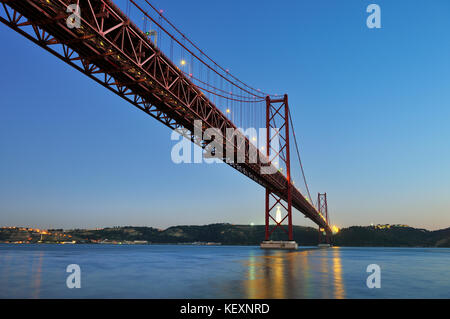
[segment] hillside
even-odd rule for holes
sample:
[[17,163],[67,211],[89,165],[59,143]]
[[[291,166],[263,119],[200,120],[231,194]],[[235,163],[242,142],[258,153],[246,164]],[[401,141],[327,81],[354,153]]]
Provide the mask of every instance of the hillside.
[[418,229],[410,227],[392,227],[388,229],[379,229],[375,227],[366,227],[354,226],[352,227],[342,229],[334,238],[334,242],[336,246],[387,246],[410,247],[450,247],[450,228],[436,231],[430,231],[423,229]]
[[[220,224],[213,224],[201,226],[177,226],[168,228],[164,230],[158,230],[153,228],[141,227],[129,227],[107,228],[99,230],[89,231],[82,230],[68,231],[72,236],[85,239],[105,239],[117,241],[124,241],[145,240],[154,243],[181,243],[204,242],[211,242],[220,243],[224,245],[258,245],[264,238],[265,227],[261,225],[256,226],[244,225]],[[294,226],[295,241],[296,240],[307,245],[314,245],[317,241],[317,230],[308,227]],[[285,233],[277,232],[273,238],[282,240]]]
[[[118,227],[89,230],[82,229],[70,230],[40,230],[14,227],[0,228],[0,242],[22,242],[26,243],[74,241],[78,243],[98,243],[102,242],[115,243],[132,243],[136,241],[146,241],[150,243],[184,243],[203,242],[220,243],[224,245],[258,245],[264,238],[264,225],[254,225],[211,224],[202,226],[176,226],[161,230],[150,227]],[[405,247],[450,247],[450,228],[434,231],[402,226],[389,226],[385,227],[371,226],[364,227],[360,226],[353,226],[342,230],[332,238],[335,246],[383,246],[390,247],[394,246]],[[300,226],[294,226],[294,239],[302,246],[317,245],[318,239],[317,229]],[[278,230],[271,239],[280,240],[285,239],[285,233]]]

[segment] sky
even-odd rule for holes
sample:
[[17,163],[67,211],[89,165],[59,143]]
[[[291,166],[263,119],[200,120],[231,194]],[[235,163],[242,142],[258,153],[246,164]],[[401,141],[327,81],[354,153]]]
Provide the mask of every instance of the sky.
[[[331,223],[341,227],[374,223],[407,224],[419,228],[436,229],[450,227],[450,35],[450,3],[446,0],[422,1],[307,0],[209,1],[153,0],[153,4],[219,63],[248,83],[268,91],[289,94],[290,107],[310,188],[313,193],[327,192]],[[174,164],[171,159],[171,150],[175,143],[169,129],[2,24],[0,28],[2,75],[0,79],[0,226],[24,226],[44,228],[88,228],[125,225],[160,227],[227,222],[235,224],[264,224],[264,189],[225,164]],[[381,29],[368,29],[366,7],[373,2],[381,7]],[[312,226],[300,212],[294,211],[294,224]]]

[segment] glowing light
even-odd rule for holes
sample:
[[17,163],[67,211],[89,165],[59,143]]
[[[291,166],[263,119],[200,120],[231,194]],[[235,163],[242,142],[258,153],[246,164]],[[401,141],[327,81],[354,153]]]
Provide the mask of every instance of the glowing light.
[[257,140],[256,137],[253,137],[252,140],[255,141]]
[[282,219],[281,214],[280,206],[277,206],[276,216],[275,219],[278,224],[281,223]]
[[229,108],[227,108],[226,111],[226,113],[230,113],[231,112]]
[[254,223],[252,222],[251,221],[250,226],[254,226]]
[[335,234],[339,232],[340,230],[337,226],[333,225],[331,228],[333,234]]
[[181,60],[180,63],[183,67],[186,63],[186,61],[185,60]]

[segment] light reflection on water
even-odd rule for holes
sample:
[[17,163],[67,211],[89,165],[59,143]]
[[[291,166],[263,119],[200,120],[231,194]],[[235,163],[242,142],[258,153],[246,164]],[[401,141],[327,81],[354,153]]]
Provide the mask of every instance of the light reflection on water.
[[40,250],[38,257],[37,262],[36,259],[33,259],[32,264],[32,278],[34,278],[33,283],[32,291],[33,293],[33,298],[37,299],[39,297],[41,282],[42,264],[44,253]]
[[[450,249],[416,248],[302,248],[295,252],[262,250],[258,247],[211,247],[164,245],[135,246],[85,245],[5,245],[0,245],[0,298],[450,298]],[[380,265],[382,272],[382,289],[368,289],[366,285],[366,266],[373,263]],[[74,263],[80,265],[82,272],[82,289],[68,289],[66,285],[66,266]]]
[[[294,252],[276,251],[264,251],[262,255],[256,256],[252,253],[247,264],[248,270],[248,274],[247,279],[242,282],[246,286],[244,298],[275,298],[279,299],[288,298],[312,298],[316,297],[327,298],[345,298],[345,290],[342,275],[342,267],[340,259],[340,250],[333,247],[331,257],[329,259],[329,252],[325,249],[317,249],[303,250]],[[310,258],[311,253],[319,257],[319,263]],[[314,285],[313,275],[320,281],[320,285]]]

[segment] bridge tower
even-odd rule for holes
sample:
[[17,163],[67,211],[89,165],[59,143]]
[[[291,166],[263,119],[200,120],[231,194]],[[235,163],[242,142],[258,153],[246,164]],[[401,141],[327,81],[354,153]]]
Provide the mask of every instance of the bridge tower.
[[[318,193],[317,206],[319,213],[321,213],[325,218],[327,224],[329,225],[328,209],[327,198],[327,193]],[[330,246],[331,244],[331,234],[327,232],[322,228],[319,227],[318,242],[319,246]]]
[[[277,167],[279,171],[286,176],[287,182],[282,192],[287,201],[282,201],[281,197],[268,188],[266,188],[265,201],[265,241],[261,244],[261,248],[297,249],[298,247],[293,238],[292,213],[292,188],[290,164],[289,124],[289,114],[288,95],[284,95],[284,97],[276,99],[271,99],[268,95],[266,98],[266,154],[270,163]],[[270,241],[271,237],[274,232],[278,228],[282,229],[287,235],[289,241]],[[279,211],[283,209],[283,213],[280,218]]]

